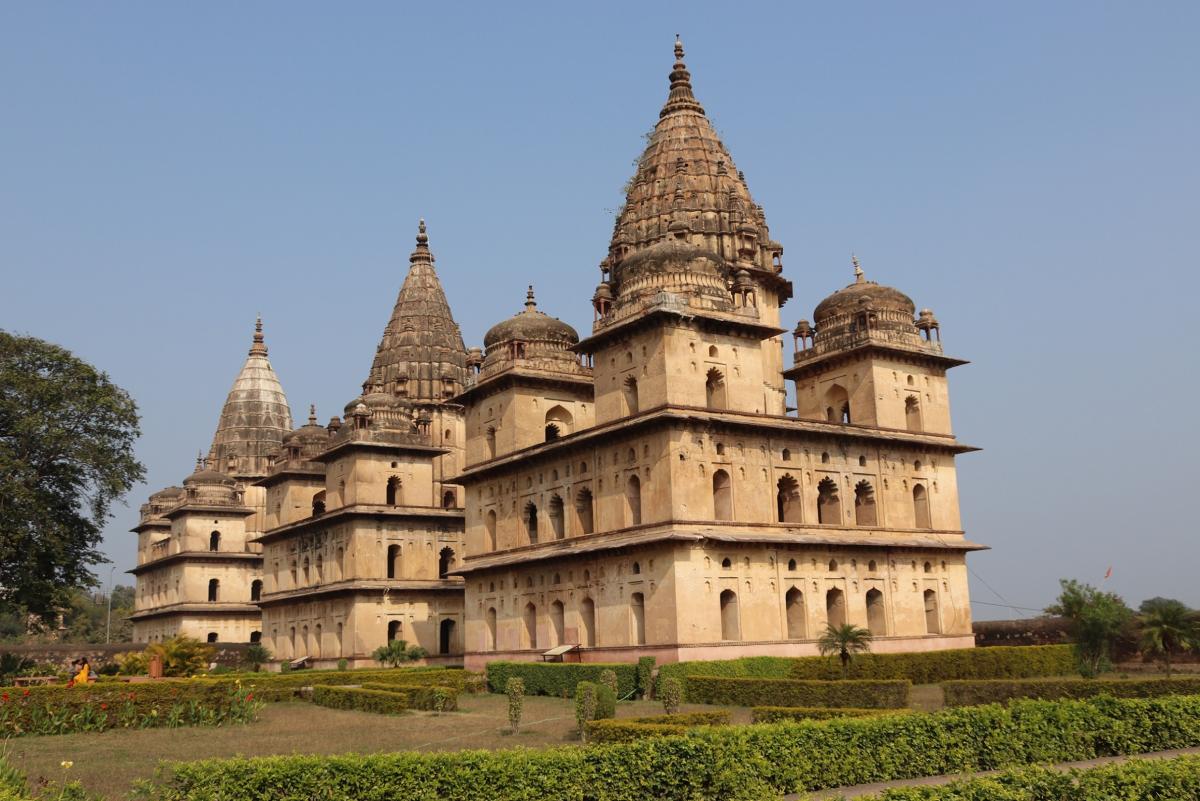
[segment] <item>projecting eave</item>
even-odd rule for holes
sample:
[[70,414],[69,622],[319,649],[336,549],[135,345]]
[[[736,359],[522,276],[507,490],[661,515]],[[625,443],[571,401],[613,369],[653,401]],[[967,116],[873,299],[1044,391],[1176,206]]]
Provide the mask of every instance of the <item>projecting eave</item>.
[[182,562],[262,562],[262,555],[258,553],[222,551],[195,551],[175,553],[139,564],[125,573],[136,575],[171,564]]
[[169,529],[172,525],[170,521],[163,517],[159,517],[146,520],[141,522],[129,530],[133,533],[139,533],[146,531],[157,529]]
[[486,377],[467,387],[463,392],[451,399],[451,403],[466,404],[472,397],[489,395],[514,385],[523,386],[540,386],[594,389],[594,380],[590,375],[523,368],[512,368]]
[[164,517],[171,519],[190,513],[200,512],[249,516],[256,512],[248,507],[237,505],[230,505],[195,503],[185,503],[164,513]]
[[786,416],[712,409],[701,407],[663,405],[644,412],[530,446],[472,466],[447,482],[452,483],[480,480],[492,473],[527,459],[540,457],[555,458],[575,447],[605,437],[618,430],[625,432],[636,429],[670,425],[722,425],[730,428],[762,432],[776,432],[782,435],[817,435],[842,437],[858,441],[922,447],[956,455],[981,450],[976,447],[960,443],[953,436],[861,425],[808,420]]
[[768,325],[748,316],[722,313],[680,305],[651,307],[643,312],[630,315],[598,330],[594,330],[592,335],[580,341],[572,350],[582,354],[591,354],[615,337],[627,336],[631,331],[644,327],[657,318],[668,317],[687,320],[704,326],[728,330],[732,328],[759,341],[786,333],[786,329]]
[[324,466],[311,463],[305,463],[314,465],[310,467],[292,466],[282,468],[278,471],[274,471],[254,483],[255,486],[270,487],[291,480],[323,481],[326,474]]
[[667,542],[694,543],[711,542],[811,547],[967,551],[987,550],[988,546],[966,540],[961,531],[950,531],[844,528],[832,526],[798,526],[779,524],[724,523],[713,521],[694,521],[651,524],[581,537],[536,544],[478,556],[467,556],[463,565],[449,572],[453,575],[467,575],[473,572],[539,561],[558,559]]
[[438,456],[450,453],[449,449],[414,443],[404,443],[368,440],[364,439],[349,439],[337,443],[313,457],[312,462],[327,462],[339,457],[344,453],[357,450],[390,452],[391,453],[414,453]]
[[260,606],[265,607],[301,600],[311,600],[318,597],[359,593],[449,592],[461,593],[464,588],[464,580],[458,577],[424,580],[410,580],[360,579],[339,581],[282,592],[264,594],[260,600]]
[[257,605],[248,603],[235,603],[215,602],[213,603],[182,603],[168,605],[134,613],[126,618],[133,621],[146,620],[154,618],[180,614],[217,616],[234,615],[257,616],[261,614]]
[[944,370],[971,363],[969,361],[922,349],[905,347],[895,344],[886,344],[875,342],[867,342],[794,362],[793,366],[781,373],[786,380],[800,380],[815,372],[821,372],[841,362],[869,355],[888,356],[934,366]]
[[371,504],[356,504],[329,511],[269,530],[251,541],[266,544],[317,527],[323,527],[350,519],[359,518],[445,520],[450,521],[463,521],[466,513],[461,509],[445,509],[440,507],[375,505]]

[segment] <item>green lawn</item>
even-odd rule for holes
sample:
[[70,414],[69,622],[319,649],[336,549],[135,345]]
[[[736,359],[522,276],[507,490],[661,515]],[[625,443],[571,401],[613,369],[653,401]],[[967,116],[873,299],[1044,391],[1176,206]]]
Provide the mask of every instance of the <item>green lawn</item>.
[[[577,745],[573,701],[543,697],[526,697],[523,728],[516,737],[507,733],[507,698],[502,695],[460,695],[460,711],[441,715],[425,712],[391,716],[326,708],[303,702],[267,704],[257,723],[235,727],[126,730],[41,737],[14,738],[0,747],[12,764],[24,771],[33,786],[43,777],[58,781],[65,778],[82,781],[87,789],[113,800],[125,797],[135,780],[152,778],[159,762],[221,757],[303,753],[329,754],[351,752],[368,753],[407,750],[424,751]],[[638,701],[619,704],[618,718],[664,713],[658,702]],[[749,710],[730,707],[735,722],[749,723]],[[713,708],[685,704],[684,711]],[[73,766],[65,772],[59,763],[72,760]]]

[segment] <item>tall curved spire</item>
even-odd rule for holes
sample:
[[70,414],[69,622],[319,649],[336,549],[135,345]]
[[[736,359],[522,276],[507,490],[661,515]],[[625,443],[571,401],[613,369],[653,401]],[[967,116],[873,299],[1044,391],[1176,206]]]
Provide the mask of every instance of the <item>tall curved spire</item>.
[[790,283],[780,277],[782,246],[771,240],[762,208],[754,202],[744,178],[694,94],[691,75],[685,63],[682,41],[676,38],[668,97],[627,189],[626,200],[615,223],[609,254],[601,268],[611,273],[614,291],[621,284],[621,262],[634,254],[662,241],[682,241],[714,253],[734,271],[744,269],[777,296],[779,305],[791,295]]
[[466,348],[435,270],[424,219],[419,221],[415,248],[409,257],[410,267],[401,287],[390,319],[379,344],[368,379],[364,385],[364,392],[381,392],[418,403],[436,403],[461,392],[466,382]]
[[209,453],[208,468],[241,478],[265,476],[268,471],[269,455],[278,448],[284,435],[292,430],[292,417],[283,389],[270,363],[261,321],[259,316],[247,358],[235,380],[222,409]]

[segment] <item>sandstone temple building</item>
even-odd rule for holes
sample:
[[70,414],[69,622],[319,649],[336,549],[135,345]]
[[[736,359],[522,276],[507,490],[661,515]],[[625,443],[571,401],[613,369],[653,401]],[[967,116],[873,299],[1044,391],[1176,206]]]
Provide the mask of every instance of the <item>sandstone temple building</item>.
[[583,661],[677,660],[812,654],[826,624],[851,623],[871,629],[878,653],[972,646],[966,552],[984,547],[966,540],[959,517],[955,456],[974,449],[956,441],[951,428],[946,370],[965,362],[943,354],[938,320],[900,291],[869,280],[855,259],[852,283],[823,300],[788,333],[781,310],[794,293],[765,217],[697,99],[677,40],[668,98],[631,181],[591,300],[594,322],[585,336],[539,309],[531,286],[522,311],[490,328],[481,348],[466,348],[437,276],[424,222],[393,311],[361,391],[338,418],[293,429],[259,334],[223,412],[209,457],[184,484],[152,495],[140,523],[136,636],[142,640],[182,632],[208,639],[261,639],[277,658],[366,664],[373,649],[395,638],[420,645],[436,658],[477,668],[493,659],[536,659],[562,645]]

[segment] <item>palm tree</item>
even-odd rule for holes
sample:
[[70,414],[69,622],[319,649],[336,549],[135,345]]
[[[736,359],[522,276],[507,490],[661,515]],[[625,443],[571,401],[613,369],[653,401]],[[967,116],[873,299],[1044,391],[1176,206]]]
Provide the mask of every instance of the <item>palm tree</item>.
[[1153,605],[1143,604],[1143,613],[1139,619],[1143,652],[1162,657],[1167,676],[1171,676],[1171,656],[1174,651],[1187,651],[1200,645],[1200,624],[1197,619],[1197,614],[1181,602],[1168,599],[1157,599]]
[[837,654],[841,662],[843,678],[848,677],[849,667],[854,654],[869,652],[873,636],[869,630],[849,624],[844,624],[837,626],[827,624],[826,629],[818,641],[818,648],[822,656]]

